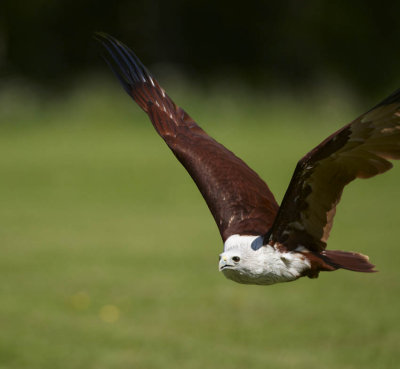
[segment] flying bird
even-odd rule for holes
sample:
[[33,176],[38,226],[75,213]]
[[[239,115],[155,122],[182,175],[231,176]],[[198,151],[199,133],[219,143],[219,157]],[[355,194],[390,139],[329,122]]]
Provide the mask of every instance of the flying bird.
[[207,134],[183,109],[176,105],[131,49],[116,39],[104,33],[99,33],[95,36],[102,44],[107,52],[106,61],[126,91],[148,115],[154,127],[193,179],[205,200],[217,224],[224,246],[219,261],[219,269],[227,278],[239,283],[264,285],[292,281],[304,276],[315,279],[321,271],[333,271],[339,269],[370,273],[375,271],[368,257],[359,253],[325,249],[332,226],[336,208],[345,185],[357,178],[369,178],[388,170],[393,166],[389,159],[400,159],[400,88],[376,106],[330,136],[299,160],[280,207],[265,182],[237,156]]

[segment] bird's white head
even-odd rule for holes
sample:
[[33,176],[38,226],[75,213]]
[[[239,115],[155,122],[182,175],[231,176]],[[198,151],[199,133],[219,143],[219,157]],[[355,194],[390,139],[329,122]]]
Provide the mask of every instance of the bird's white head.
[[235,269],[240,267],[239,265],[242,260],[242,253],[238,250],[229,250],[231,251],[223,252],[219,257],[219,270],[222,271],[226,269]]
[[257,251],[262,244],[262,237],[232,235],[234,236],[229,237],[224,246],[224,252],[220,254],[219,261],[219,269],[227,278],[240,283],[254,283],[254,278],[258,277],[254,274],[258,274],[262,268]]
[[220,254],[219,266],[219,270],[223,272],[224,276],[230,279],[240,283],[254,283],[254,278],[257,278],[256,274],[262,270],[257,270],[260,265],[256,259],[254,251],[250,249],[246,250],[238,248],[233,248]]

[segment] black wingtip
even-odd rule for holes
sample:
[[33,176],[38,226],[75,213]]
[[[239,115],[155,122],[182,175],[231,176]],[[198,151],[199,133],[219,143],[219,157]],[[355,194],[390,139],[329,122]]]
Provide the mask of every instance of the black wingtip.
[[111,60],[104,55],[103,57],[126,91],[127,91],[129,95],[138,83],[144,83],[148,81],[152,78],[149,72],[132,50],[127,46],[113,37],[103,32],[94,32],[94,38],[102,44]]

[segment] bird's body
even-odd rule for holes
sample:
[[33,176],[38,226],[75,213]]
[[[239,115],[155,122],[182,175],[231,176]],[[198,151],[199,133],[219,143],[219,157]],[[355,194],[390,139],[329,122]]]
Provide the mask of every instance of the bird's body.
[[[239,283],[248,284],[268,285],[280,282],[287,282],[295,280],[304,275],[311,267],[309,260],[304,255],[301,249],[287,252],[281,251],[274,245],[263,245],[263,236],[251,236],[231,235],[224,244],[224,251],[220,256],[219,268],[227,278]],[[236,263],[235,258],[241,259]]]
[[330,271],[344,269],[362,272],[374,272],[374,267],[364,255],[353,252],[326,250],[326,243],[332,226],[336,208],[345,185],[357,178],[368,178],[386,171],[393,167],[389,159],[400,159],[400,89],[372,109],[330,136],[299,161],[280,207],[265,182],[239,158],[211,137],[181,108],[176,105],[130,49],[114,38],[105,34],[98,34],[98,38],[111,56],[112,63],[106,60],[127,92],[149,116],[154,127],[193,179],[204,198],[215,220],[224,243],[224,251],[220,256],[219,268],[226,277],[240,283],[269,285],[274,283],[292,281],[304,276],[316,278],[320,271]]

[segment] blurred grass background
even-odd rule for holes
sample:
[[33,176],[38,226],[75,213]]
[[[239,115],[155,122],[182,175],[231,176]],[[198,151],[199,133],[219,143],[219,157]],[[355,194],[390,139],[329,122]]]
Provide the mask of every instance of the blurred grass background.
[[[367,181],[357,180],[346,189],[338,211],[329,245],[333,249],[353,250],[368,254],[380,272],[370,275],[341,271],[321,274],[318,280],[302,279],[291,283],[265,287],[239,285],[225,279],[216,267],[222,245],[216,226],[203,200],[189,177],[153,129],[146,116],[110,77],[106,80],[90,78],[62,96],[51,96],[22,85],[10,85],[0,91],[0,246],[0,368],[122,368],[305,368],[397,368],[399,360],[399,316],[400,306],[399,237],[400,169],[397,164],[392,171]],[[354,103],[343,91],[333,90],[310,96],[263,95],[244,88],[226,89],[222,86],[206,92],[188,86],[163,83],[169,94],[209,133],[241,157],[264,178],[280,202],[288,184],[297,160],[331,133],[371,107]]]

